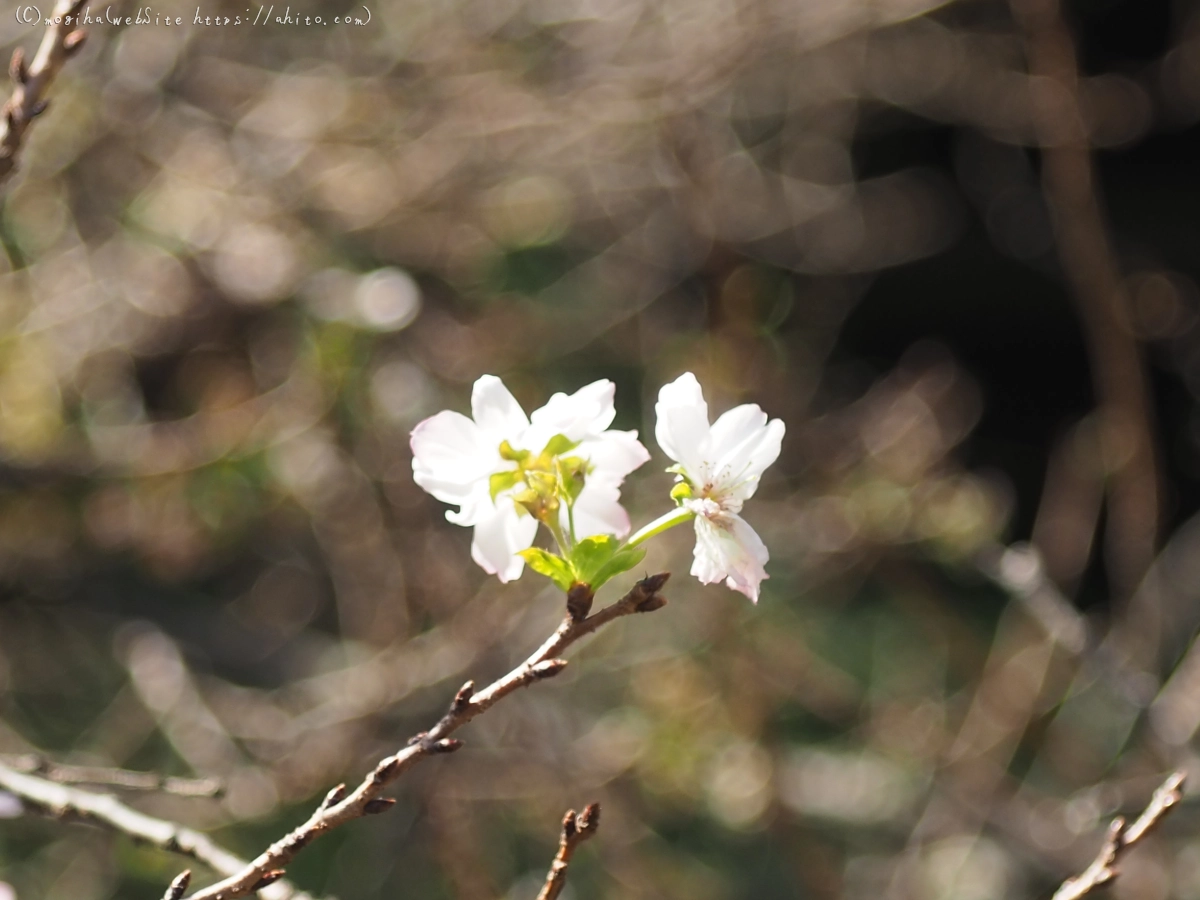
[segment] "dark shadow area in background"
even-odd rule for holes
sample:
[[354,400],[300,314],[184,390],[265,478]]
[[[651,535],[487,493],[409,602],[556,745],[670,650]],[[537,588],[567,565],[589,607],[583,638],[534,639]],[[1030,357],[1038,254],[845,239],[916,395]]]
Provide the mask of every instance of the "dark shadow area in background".
[[[879,273],[847,321],[838,341],[837,358],[869,360],[880,373],[887,371],[916,343],[929,340],[942,344],[979,383],[983,393],[982,416],[966,449],[969,466],[1001,469],[1012,481],[1017,498],[1010,533],[1014,539],[1028,539],[1045,477],[1045,461],[1056,439],[1094,408],[1088,358],[1077,315],[1053,250],[1026,260],[1003,254],[988,235],[981,210],[961,196],[970,223],[961,238],[940,255]],[[1128,147],[1100,150],[1095,154],[1100,191],[1122,272],[1128,276],[1144,268],[1166,268],[1200,281],[1200,226],[1194,200],[1200,193],[1200,128],[1156,131]],[[1168,49],[1171,32],[1187,3],[1125,1],[1069,5],[1084,73],[1115,72],[1137,75]],[[1164,499],[1164,531],[1169,533],[1200,508],[1200,456],[1195,427],[1187,410],[1189,394],[1165,341],[1143,344],[1151,378],[1164,482],[1172,487]],[[963,131],[889,108],[878,114],[906,124],[881,130],[879,138],[860,138],[855,145],[856,174],[864,178],[915,165],[953,171],[956,143],[964,139]],[[1107,601],[1102,561],[1093,553],[1079,598],[1084,607]],[[942,11],[950,19],[972,15],[969,4]]]

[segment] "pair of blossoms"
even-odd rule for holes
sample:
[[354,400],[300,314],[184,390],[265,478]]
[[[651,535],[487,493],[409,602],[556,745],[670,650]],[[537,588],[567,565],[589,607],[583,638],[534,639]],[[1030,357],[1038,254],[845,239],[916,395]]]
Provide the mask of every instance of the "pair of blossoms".
[[[778,457],[785,425],[751,404],[735,407],[710,424],[707,405],[694,374],[686,373],[659,391],[655,436],[661,449],[676,463],[667,470],[677,475],[671,495],[676,507],[627,538],[632,523],[618,496],[624,478],[651,458],[634,431],[613,431],[615,385],[607,380],[596,381],[571,395],[558,393],[528,417],[499,378],[486,374],[473,385],[472,418],[447,410],[421,422],[412,433],[414,481],[439,500],[460,508],[446,513],[450,522],[474,528],[472,555],[476,563],[505,583],[520,577],[526,563],[567,591],[576,583],[596,589],[608,579],[637,565],[646,553],[641,544],[661,532],[692,519],[697,537],[691,574],[706,584],[722,581],[756,602],[769,553],[756,532],[739,516],[744,502],[756,492],[762,472]],[[555,538],[558,554],[532,546],[540,523]]]

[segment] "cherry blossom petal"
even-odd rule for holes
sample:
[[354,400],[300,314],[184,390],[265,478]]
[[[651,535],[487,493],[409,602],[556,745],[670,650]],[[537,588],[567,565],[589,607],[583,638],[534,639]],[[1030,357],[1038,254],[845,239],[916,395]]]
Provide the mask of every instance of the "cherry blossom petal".
[[710,517],[699,516],[694,520],[697,540],[691,574],[707,585],[724,580],[727,586],[744,594],[757,604],[760,583],[769,577],[764,567],[769,558],[767,549],[753,528],[738,515],[728,513]]
[[743,440],[727,452],[718,463],[718,490],[731,502],[739,505],[752,496],[757,489],[762,473],[778,458],[785,429],[784,423],[777,418],[764,425],[757,425],[745,435]]
[[472,527],[478,522],[491,516],[499,499],[492,501],[489,480],[483,479],[475,483],[467,494],[459,501],[460,509],[456,511],[446,511],[446,519],[452,523],[466,527]]
[[592,467],[586,478],[584,489],[574,503],[575,533],[580,538],[601,534],[611,534],[622,538],[632,529],[629,515],[619,502],[620,485],[628,474],[649,460],[649,452],[637,439],[637,431],[607,431],[583,442],[573,453],[589,460]]
[[587,459],[593,467],[593,471],[588,475],[589,481],[594,479],[615,478],[618,483],[626,476],[649,460],[651,455],[638,439],[638,431],[606,431],[599,435],[584,442],[572,453]]
[[545,405],[531,414],[530,444],[539,444],[528,448],[536,451],[542,449],[547,441],[556,434],[562,434],[574,441],[581,441],[589,437],[599,436],[612,422],[615,416],[615,385],[607,379],[594,382],[569,395],[562,393],[555,393]]
[[[613,535],[621,539],[631,531],[631,522],[628,514],[619,501],[619,482],[593,481],[589,479],[575,502],[573,511],[576,535],[581,539],[602,534]],[[564,509],[563,528],[570,527]]]
[[785,423],[779,419],[772,419],[768,424],[757,445],[751,453],[747,465],[748,471],[758,477],[779,458],[781,450],[782,441],[786,431]]
[[667,456],[681,464],[690,472],[699,470],[704,460],[701,450],[710,437],[708,411],[701,387],[693,374],[689,372],[661,388],[656,406],[657,418],[655,436],[658,443]]
[[508,494],[500,494],[493,508],[475,523],[472,547],[472,559],[488,573],[497,575],[503,583],[517,579],[523,571],[524,561],[517,553],[532,546],[538,525],[538,521],[528,515],[520,515]]
[[498,447],[502,441],[518,439],[529,426],[529,420],[519,404],[499,378],[491,375],[484,375],[475,382],[472,393],[472,416],[487,441]]
[[757,444],[759,437],[767,422],[767,416],[757,404],[744,404],[726,411],[713,423],[708,444],[704,449],[705,458],[715,463],[717,467],[742,468],[749,456],[751,446]]
[[495,471],[497,464],[504,464],[496,449],[489,450],[476,423],[461,414],[450,411],[444,411],[416,425],[409,442],[413,453],[414,479],[418,485],[443,502],[458,504],[470,491],[473,483]]

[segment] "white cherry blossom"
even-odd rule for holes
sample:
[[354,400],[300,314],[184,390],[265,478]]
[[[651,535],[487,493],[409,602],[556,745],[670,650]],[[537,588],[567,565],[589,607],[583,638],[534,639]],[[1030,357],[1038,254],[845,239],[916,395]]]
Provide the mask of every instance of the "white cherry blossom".
[[689,371],[661,389],[656,407],[656,438],[663,451],[678,464],[673,470],[688,487],[683,492],[682,507],[694,515],[696,543],[691,574],[707,584],[724,580],[727,585],[757,602],[761,582],[769,577],[764,568],[770,554],[754,529],[740,515],[743,504],[756,492],[762,472],[778,458],[785,427],[780,419],[769,420],[757,405],[746,404],[727,411],[710,425],[707,405],[695,376]]
[[[556,434],[578,443],[568,454],[590,463],[583,489],[573,505],[574,528],[580,537],[601,534],[625,535],[629,529],[629,517],[619,502],[619,486],[627,474],[650,458],[635,433],[607,430],[614,417],[614,385],[608,381],[597,381],[571,395],[555,394],[546,405],[528,417],[499,378],[487,374],[476,381],[472,395],[472,418],[447,410],[419,423],[411,435],[414,481],[439,500],[460,507],[445,514],[450,522],[473,528],[472,557],[486,571],[506,582],[520,577],[525,563],[518,553],[532,545],[539,522],[513,499],[522,487],[520,482],[492,495],[492,475],[518,471],[520,463],[500,449],[506,444],[511,451],[539,454]],[[565,502],[562,506],[563,530],[571,530]]]

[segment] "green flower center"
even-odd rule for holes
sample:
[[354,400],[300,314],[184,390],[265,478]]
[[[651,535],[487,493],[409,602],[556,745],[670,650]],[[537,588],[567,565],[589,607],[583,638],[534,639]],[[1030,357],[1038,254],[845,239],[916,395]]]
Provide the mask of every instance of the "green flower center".
[[582,490],[587,476],[592,467],[586,459],[568,454],[580,444],[561,434],[556,434],[539,453],[516,449],[507,441],[500,443],[499,454],[503,460],[517,463],[516,468],[492,474],[489,480],[490,493],[494,503],[502,492],[515,489],[512,498],[520,513],[526,513],[545,523],[557,522],[557,515],[562,505],[572,506]]

